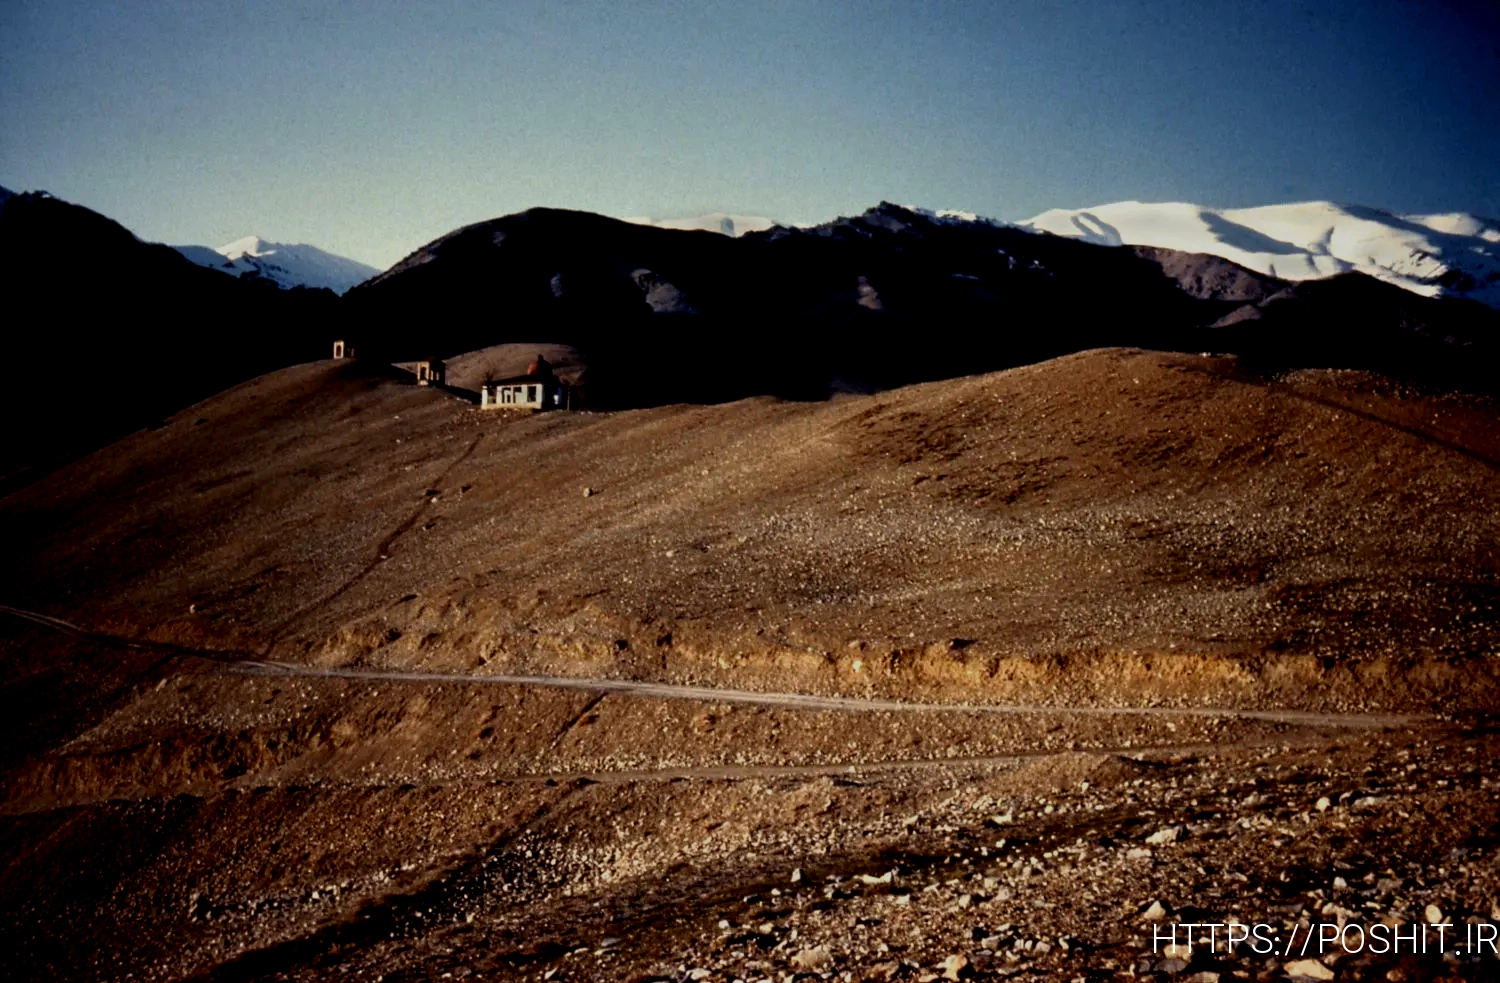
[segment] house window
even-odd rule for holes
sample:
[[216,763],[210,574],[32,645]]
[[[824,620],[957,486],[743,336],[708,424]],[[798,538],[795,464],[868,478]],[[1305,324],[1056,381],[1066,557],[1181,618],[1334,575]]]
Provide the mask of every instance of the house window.
[[533,403],[537,402],[537,386],[533,385],[527,387],[527,403]]

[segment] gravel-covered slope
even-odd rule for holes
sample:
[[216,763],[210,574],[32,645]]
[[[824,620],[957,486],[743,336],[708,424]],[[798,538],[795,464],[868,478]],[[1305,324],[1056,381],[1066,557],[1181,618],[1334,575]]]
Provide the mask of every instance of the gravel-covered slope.
[[991,375],[809,405],[765,399],[609,414],[502,415],[358,366],[318,363],[262,377],[107,449],[6,502],[0,519],[25,568],[7,589],[12,603],[116,630],[315,663],[531,670],[727,680],[751,686],[1046,699],[1196,699],[1195,686],[1228,700],[1391,704],[1484,697],[1457,687],[1451,659],[1487,660],[1497,641],[1496,411],[1488,401],[1397,392],[1370,376],[1306,373],[1276,381],[1237,377],[1233,361],[1108,349]]
[[[619,413],[497,414],[368,362],[314,363],[255,379],[0,500],[0,538],[8,551],[0,618],[0,940],[13,976],[61,979],[640,980],[943,979],[1489,979],[1490,952],[1387,956],[1152,948],[1153,926],[1241,918],[1286,936],[1317,925],[1493,924],[1498,818],[1493,780],[1497,572],[1498,412],[1487,400],[1404,390],[1374,376],[1321,372],[1253,379],[1233,360],[1106,349],[995,374],[813,404],[760,399]],[[906,706],[747,701],[681,690],[651,694],[497,681],[521,672],[905,700]],[[297,675],[299,668],[360,669],[363,675]]]

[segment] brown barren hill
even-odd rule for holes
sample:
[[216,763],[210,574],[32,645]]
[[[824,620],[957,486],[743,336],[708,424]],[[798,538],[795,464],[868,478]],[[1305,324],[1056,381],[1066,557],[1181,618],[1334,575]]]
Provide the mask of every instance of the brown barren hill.
[[[1410,921],[1432,903],[1456,924],[1485,916],[1497,896],[1493,732],[1468,725],[1496,704],[1500,414],[1490,401],[1406,390],[1378,376],[1331,371],[1252,379],[1232,360],[1109,348],[1002,372],[811,404],[761,399],[603,414],[492,412],[368,361],[302,364],[242,384],[1,499],[0,701],[0,945],[16,978],[100,980],[788,980],[816,965],[852,979],[986,978],[1107,979],[1144,965],[1161,980],[1187,962],[1154,949],[1144,912],[1283,925],[1318,906],[1350,919]],[[1285,975],[1247,947],[1229,955],[1199,948],[1191,968],[1201,979]],[[1386,978],[1412,961],[1364,952],[1338,962],[1340,978]],[[1490,978],[1471,952],[1462,979]]]
[[[564,382],[575,385],[588,367],[587,355],[573,346],[550,343],[505,343],[444,359],[446,384],[449,388],[475,394],[487,382],[526,374],[538,357],[544,358],[553,371]],[[414,372],[417,362],[395,363],[399,368]]]
[[321,666],[536,673],[718,683],[749,688],[977,701],[1455,708],[1487,702],[1500,631],[1499,417],[1492,401],[1406,392],[1366,374],[1304,372],[1273,381],[1240,377],[1232,360],[1101,349],[1009,371],[812,404],[761,399],[605,414],[498,415],[351,363],[313,363],[261,377],[106,449],[4,501],[5,535],[22,561],[3,601],[117,635]]

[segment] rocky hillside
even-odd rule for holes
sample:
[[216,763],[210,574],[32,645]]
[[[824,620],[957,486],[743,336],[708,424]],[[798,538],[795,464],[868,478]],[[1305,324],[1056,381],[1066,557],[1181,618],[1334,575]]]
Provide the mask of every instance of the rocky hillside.
[[[250,979],[744,980],[828,974],[878,980],[1116,978],[1119,971],[1317,978],[1489,979],[1490,956],[1350,956],[1330,965],[1255,954],[1151,949],[1151,920],[1253,919],[1286,932],[1323,917],[1367,924],[1495,917],[1497,800],[1489,773],[1500,639],[1500,410],[1487,398],[1427,394],[1366,373],[1307,371],[1260,377],[1236,359],[1112,349],[866,396],[526,416],[486,411],[367,360],[303,364],[248,381],[0,500],[0,902],[8,964],[21,978]],[[502,371],[515,349],[478,353],[464,371]]]
[[[1186,683],[1161,674],[1159,657],[1181,652],[1181,671],[1232,700],[1353,701],[1396,705],[1438,698],[1445,660],[1483,657],[1500,639],[1500,574],[1495,554],[1500,427],[1493,402],[1409,393],[1378,377],[1333,372],[1254,377],[1233,360],[1107,349],[1000,373],[815,404],[757,399],[719,406],[509,418],[361,364],[322,362],[263,376],[104,450],[4,501],[0,528],[25,573],[6,586],[7,603],[158,640],[251,652],[301,662],[468,669],[481,665],[910,694],[922,691],[1023,698],[1025,681],[1072,660],[1056,681],[1078,699],[1123,699],[1132,687],[1165,699]],[[1438,660],[1399,687],[1343,675],[1279,696],[1267,667],[1316,673],[1322,659],[1389,675],[1410,658]]]

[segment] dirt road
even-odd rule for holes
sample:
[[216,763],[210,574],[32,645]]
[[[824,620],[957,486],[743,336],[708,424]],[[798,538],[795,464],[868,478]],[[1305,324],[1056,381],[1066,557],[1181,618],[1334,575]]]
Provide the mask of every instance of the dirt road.
[[211,661],[224,672],[239,675],[345,679],[416,684],[468,684],[546,687],[652,698],[810,710],[861,712],[947,712],[1016,715],[1069,713],[1084,717],[1153,716],[1242,719],[1316,727],[1353,728],[1405,727],[1435,719],[1426,714],[1338,713],[1198,706],[1109,707],[1032,704],[938,703],[751,690],[611,678],[473,673],[452,673],[311,666],[238,657],[245,653],[184,647],[97,632],[46,614],[0,604],[0,613],[109,646],[150,650]]
[[240,674],[310,678],[337,678],[389,682],[453,684],[487,684],[549,687],[631,695],[642,697],[813,710],[864,712],[952,712],[1020,715],[1043,713],[1088,716],[1156,716],[1218,718],[1229,717],[1317,727],[1364,728],[1400,727],[1434,719],[1428,716],[1408,714],[1350,714],[1207,707],[1117,707],[917,702],[780,692],[768,692],[607,678],[401,671],[303,666],[285,663],[245,660],[224,664],[224,671]]

